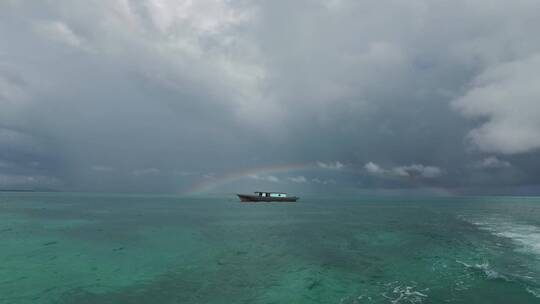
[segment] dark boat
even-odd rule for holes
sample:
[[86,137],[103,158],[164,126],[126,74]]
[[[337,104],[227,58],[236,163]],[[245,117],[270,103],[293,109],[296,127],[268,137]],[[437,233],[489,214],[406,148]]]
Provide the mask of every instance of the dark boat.
[[285,193],[277,192],[254,192],[254,194],[236,194],[242,202],[295,202],[300,198],[295,196],[289,196]]

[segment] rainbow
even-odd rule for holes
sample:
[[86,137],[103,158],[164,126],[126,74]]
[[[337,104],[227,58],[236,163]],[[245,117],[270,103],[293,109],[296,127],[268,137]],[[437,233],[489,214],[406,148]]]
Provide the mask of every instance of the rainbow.
[[199,194],[206,193],[220,186],[246,178],[253,175],[265,175],[311,170],[319,170],[324,169],[316,162],[312,163],[299,163],[285,164],[266,166],[256,167],[228,173],[211,178],[204,179],[196,183],[189,188],[187,192],[189,194]]

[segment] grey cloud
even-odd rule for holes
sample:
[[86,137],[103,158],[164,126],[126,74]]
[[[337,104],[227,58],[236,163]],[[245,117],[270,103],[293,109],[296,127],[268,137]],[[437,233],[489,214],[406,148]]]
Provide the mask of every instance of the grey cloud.
[[108,166],[98,165],[94,165],[93,167],[92,165],[92,170],[99,172],[110,172],[114,171],[114,168]]
[[141,169],[137,169],[132,171],[132,174],[136,176],[154,175],[160,173],[160,170],[156,168],[143,168]]
[[248,175],[249,178],[252,179],[260,181],[264,181],[273,183],[277,183],[281,181],[281,179],[273,175],[263,175],[251,174],[253,175]]
[[443,170],[441,168],[434,166],[427,166],[420,164],[415,164],[404,166],[399,166],[393,167],[389,169],[385,169],[377,164],[372,162],[367,162],[364,167],[367,172],[371,174],[377,175],[381,175],[403,177],[411,177],[434,178],[438,177],[443,174]]
[[36,31],[44,36],[49,39],[74,47],[80,47],[83,43],[82,39],[75,34],[65,23],[58,21],[50,21],[37,25],[36,26]]
[[200,173],[198,172],[187,171],[179,170],[175,170],[174,169],[173,174],[183,176],[187,176],[200,175]]
[[337,183],[335,180],[331,179],[326,179],[314,178],[310,181],[316,184],[329,185],[333,185]]
[[0,174],[0,187],[7,189],[33,189],[52,190],[57,189],[62,186],[62,182],[57,179],[53,177],[47,176],[19,175],[14,175]]
[[287,180],[288,180],[295,183],[307,183],[308,181],[306,177],[304,176],[295,176],[293,177],[288,177]]
[[[96,1],[92,5],[66,0],[41,2],[20,0],[0,2],[0,34],[7,43],[0,44],[0,161],[13,165],[0,168],[2,174],[17,176],[51,176],[67,190],[184,192],[200,180],[211,181],[230,172],[289,163],[318,163],[318,172],[299,172],[290,178],[303,176],[307,182],[294,182],[283,175],[273,176],[282,183],[313,191],[323,183],[335,188],[364,186],[369,187],[423,187],[429,182],[440,188],[464,186],[538,184],[538,140],[533,136],[539,132],[538,80],[540,5],[539,1],[455,1],[451,3],[422,0],[405,2],[355,1],[171,1],[127,0]],[[480,170],[472,165],[487,155],[505,155],[511,174],[500,174],[494,170]],[[395,180],[413,180],[413,175],[423,182],[401,183]],[[226,190],[241,184],[222,186]],[[216,172],[205,177],[203,172]]]
[[504,160],[500,160],[500,159],[494,156],[489,156],[480,161],[475,164],[476,167],[481,168],[504,168],[511,167],[511,166],[510,162]]
[[391,170],[394,174],[401,176],[413,177],[414,176],[420,176],[424,178],[435,178],[440,176],[444,172],[439,167],[433,166],[426,166],[419,164],[412,164],[414,165],[402,166],[396,167]]

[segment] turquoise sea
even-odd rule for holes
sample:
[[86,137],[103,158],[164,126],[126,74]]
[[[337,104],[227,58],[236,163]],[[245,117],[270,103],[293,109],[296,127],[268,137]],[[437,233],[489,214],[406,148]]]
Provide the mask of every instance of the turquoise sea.
[[220,198],[187,198],[168,196],[62,193],[24,193],[2,192],[0,196],[0,303],[274,303],[540,303],[540,198],[514,197],[369,197],[322,199],[303,198],[296,204],[273,203],[243,204],[232,196]]

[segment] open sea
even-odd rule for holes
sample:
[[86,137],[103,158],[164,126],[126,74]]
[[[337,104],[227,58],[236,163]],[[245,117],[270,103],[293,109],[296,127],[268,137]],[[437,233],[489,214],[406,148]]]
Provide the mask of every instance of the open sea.
[[1,192],[0,197],[0,304],[38,303],[123,303],[333,303],[337,304],[372,303],[540,303],[540,198],[524,197],[367,197],[324,199],[303,198],[297,203],[241,203],[233,196],[218,198],[186,198],[170,196],[63,193],[25,193]]

